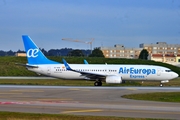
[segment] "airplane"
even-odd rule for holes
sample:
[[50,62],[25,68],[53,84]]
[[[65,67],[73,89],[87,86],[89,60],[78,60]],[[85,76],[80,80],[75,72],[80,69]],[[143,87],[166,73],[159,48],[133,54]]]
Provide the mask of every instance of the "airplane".
[[28,63],[23,65],[24,66],[29,70],[37,73],[40,74],[57,78],[64,79],[68,79],[81,80],[79,79],[88,80],[94,80],[94,86],[102,86],[102,82],[118,84],[120,84],[124,81],[130,80],[131,81],[159,81],[162,88],[163,84],[163,83],[167,83],[170,80],[174,79],[178,77],[178,74],[165,67],[153,65],[132,65],[128,64],[120,65],[114,64],[116,65],[104,64],[86,64],[89,62],[85,62],[85,64],[68,64],[65,59],[63,59],[63,63],[61,63],[48,59],[41,51],[28,35],[22,35],[22,37],[27,57],[27,59]]

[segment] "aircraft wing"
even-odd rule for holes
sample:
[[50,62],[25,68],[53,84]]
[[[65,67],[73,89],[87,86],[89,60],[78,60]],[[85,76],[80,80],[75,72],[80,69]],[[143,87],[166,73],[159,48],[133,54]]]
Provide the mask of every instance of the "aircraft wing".
[[81,73],[83,75],[81,76],[86,76],[88,78],[92,78],[90,79],[97,78],[105,78],[106,75],[102,74],[98,74],[89,72],[77,71],[73,71],[76,72]]
[[94,78],[105,78],[106,76],[106,75],[98,73],[88,72],[84,71],[80,71],[72,69],[68,64],[64,58],[63,61],[63,62],[67,70],[74,71],[74,72],[81,73],[81,75],[86,77],[89,78],[93,79]]

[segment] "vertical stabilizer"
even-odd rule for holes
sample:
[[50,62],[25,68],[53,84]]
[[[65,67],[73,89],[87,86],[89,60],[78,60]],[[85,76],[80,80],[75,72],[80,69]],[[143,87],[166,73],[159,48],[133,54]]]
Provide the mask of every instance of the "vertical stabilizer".
[[22,36],[22,37],[26,53],[28,62],[28,64],[34,64],[32,65],[43,64],[58,64],[60,63],[50,60],[47,58],[46,57],[31,39],[29,36],[25,35]]

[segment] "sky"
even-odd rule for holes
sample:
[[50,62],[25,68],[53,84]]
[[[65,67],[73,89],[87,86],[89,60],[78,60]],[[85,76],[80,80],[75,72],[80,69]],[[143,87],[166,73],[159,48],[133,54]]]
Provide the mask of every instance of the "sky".
[[91,49],[89,44],[74,42],[67,41],[63,41],[62,38],[70,38],[73,40],[79,40],[88,42],[91,41],[91,38],[95,38],[92,45],[93,48],[98,47],[112,47],[116,44],[122,44],[129,49],[133,47],[138,48],[140,43],[147,43],[166,42],[169,44],[180,44],[180,0],[0,0],[0,50],[8,51],[11,50],[15,51],[20,50],[25,50],[22,41],[22,35],[29,35],[33,41],[37,44],[37,46],[46,50],[55,49],[67,48],[80,49]]

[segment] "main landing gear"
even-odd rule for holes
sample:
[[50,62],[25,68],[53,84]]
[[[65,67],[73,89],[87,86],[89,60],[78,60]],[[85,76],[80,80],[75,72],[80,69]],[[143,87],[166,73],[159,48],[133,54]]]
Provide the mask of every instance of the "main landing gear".
[[100,81],[95,81],[94,84],[94,86],[102,86],[102,82]]
[[160,87],[163,87],[163,85],[164,84],[160,83]]

